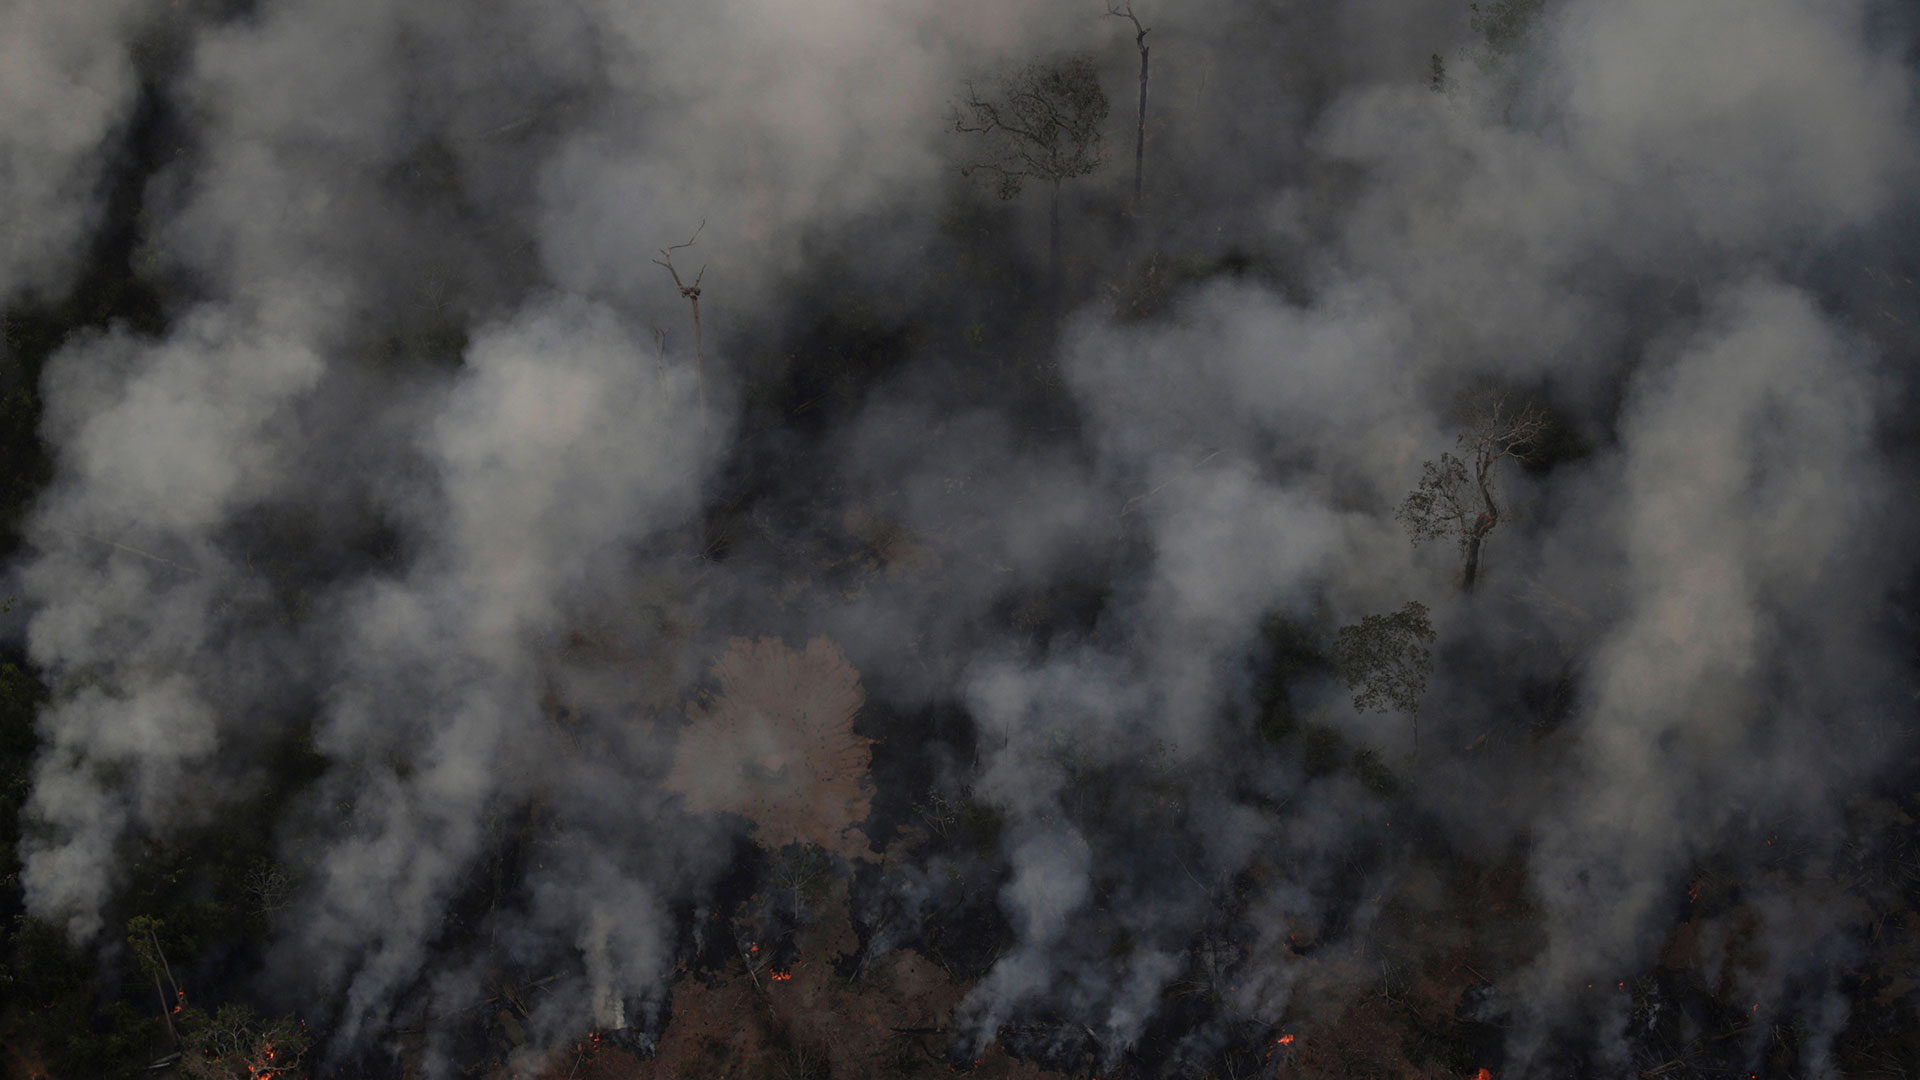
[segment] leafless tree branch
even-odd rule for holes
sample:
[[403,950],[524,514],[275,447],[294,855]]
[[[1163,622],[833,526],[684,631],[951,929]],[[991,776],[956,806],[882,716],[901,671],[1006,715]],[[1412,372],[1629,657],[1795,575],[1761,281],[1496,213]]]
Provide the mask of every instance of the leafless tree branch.
[[[673,252],[692,247],[704,229],[705,221],[704,217],[692,237],[684,244],[670,245],[660,250],[661,258],[652,261],[668,269],[673,281],[681,296],[690,302],[696,345],[696,366],[702,415],[704,416],[707,402],[704,380],[704,362],[699,305],[701,284],[706,266],[702,266],[691,286],[684,283],[673,264]],[[664,334],[659,334],[657,339],[664,351]]]

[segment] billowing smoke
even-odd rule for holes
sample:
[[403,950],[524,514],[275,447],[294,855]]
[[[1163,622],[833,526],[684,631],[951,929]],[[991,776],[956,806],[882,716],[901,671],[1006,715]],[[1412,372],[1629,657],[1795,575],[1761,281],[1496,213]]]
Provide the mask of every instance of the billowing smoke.
[[[247,973],[227,996],[308,1018],[329,1069],[543,1069],[593,1031],[642,1053],[713,1015],[702,977],[759,991],[829,957],[855,997],[907,953],[937,961],[939,1017],[900,1021],[960,1065],[1004,1050],[1050,1069],[1319,1076],[1462,1065],[1365,1033],[1386,1014],[1475,1033],[1474,1063],[1519,1075],[1640,1075],[1675,1062],[1826,1077],[1867,1037],[1858,1001],[1889,911],[1912,898],[1883,849],[1911,747],[1910,424],[1916,138],[1911,18],[1874,0],[1559,0],[1134,4],[1153,45],[1143,200],[1131,204],[1135,30],[1094,2],[492,2],[18,3],[0,7],[0,297],[37,312],[118,272],[158,305],[159,325],[80,316],[42,356],[8,346],[8,384],[37,377],[39,437],[52,461],[13,556],[27,656],[47,687],[18,845],[23,908],[109,961],[150,895],[141,852],[206,844],[248,815],[288,896],[258,905],[266,929],[194,969]],[[1046,295],[1046,194],[1000,204],[960,176],[980,147],[952,130],[951,103],[1007,70],[1094,53],[1113,101],[1108,170],[1063,184],[1065,299]],[[1450,539],[1415,546],[1395,510],[1491,404],[1543,418],[1546,432],[1499,466],[1478,581]],[[1434,666],[1415,716],[1356,710],[1333,654],[1336,634],[1416,600],[1431,617]]]

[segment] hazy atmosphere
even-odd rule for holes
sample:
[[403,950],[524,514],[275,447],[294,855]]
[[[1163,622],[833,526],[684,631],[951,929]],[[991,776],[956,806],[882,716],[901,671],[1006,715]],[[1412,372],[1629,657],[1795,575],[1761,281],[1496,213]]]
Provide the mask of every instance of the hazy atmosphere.
[[0,0],[0,867],[0,1072],[37,1080],[174,1075],[222,1080],[850,1080],[923,1077],[1265,1080],[1920,1077],[1920,281],[1920,11],[1894,0],[243,0]]

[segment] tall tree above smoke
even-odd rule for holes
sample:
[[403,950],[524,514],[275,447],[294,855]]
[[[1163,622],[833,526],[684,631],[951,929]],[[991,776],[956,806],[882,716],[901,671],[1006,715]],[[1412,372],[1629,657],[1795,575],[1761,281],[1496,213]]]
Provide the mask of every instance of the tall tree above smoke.
[[1055,62],[1035,62],[1001,77],[993,94],[982,95],[969,84],[968,95],[957,109],[953,122],[957,132],[982,136],[988,148],[961,171],[968,175],[981,171],[992,177],[1002,200],[1017,196],[1029,180],[1047,184],[1049,200],[1049,277],[1056,290],[1060,279],[1060,187],[1065,181],[1090,174],[1106,164],[1102,128],[1109,112],[1109,101],[1101,85],[1096,62],[1091,55],[1077,55]]
[[1415,714],[1433,666],[1429,645],[1435,637],[1425,606],[1411,600],[1397,612],[1365,616],[1359,623],[1339,628],[1332,651],[1336,670],[1354,694],[1353,703],[1356,709],[1393,710]]
[[1496,397],[1479,406],[1467,430],[1457,438],[1465,459],[1446,452],[1423,465],[1422,479],[1395,512],[1416,544],[1430,539],[1453,538],[1460,547],[1463,561],[1461,583],[1463,591],[1472,591],[1478,579],[1483,545],[1501,518],[1497,497],[1499,468],[1504,461],[1526,462],[1546,433],[1547,420],[1541,410],[1530,404],[1515,411],[1501,398]]

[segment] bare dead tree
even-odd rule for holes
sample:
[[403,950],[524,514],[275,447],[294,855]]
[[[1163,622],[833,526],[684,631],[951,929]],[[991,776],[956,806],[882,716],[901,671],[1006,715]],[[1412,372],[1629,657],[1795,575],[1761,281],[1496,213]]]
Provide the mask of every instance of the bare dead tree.
[[[694,282],[690,285],[683,282],[672,262],[673,252],[693,246],[704,227],[704,218],[688,242],[660,249],[661,258],[652,261],[667,268],[681,296],[689,300],[695,334],[697,374],[701,409],[704,416],[707,402],[704,380],[704,359],[702,347],[699,301],[705,266],[697,273]],[[657,338],[664,348],[664,333]]]
[[1525,463],[1549,428],[1545,412],[1531,404],[1514,414],[1502,396],[1493,396],[1485,401],[1458,440],[1461,457],[1443,451],[1437,460],[1424,463],[1422,479],[1395,513],[1416,543],[1451,535],[1459,544],[1463,557],[1462,590],[1471,591],[1478,577],[1483,541],[1499,522],[1500,510],[1496,497],[1498,464],[1508,459]]
[[1143,189],[1143,166],[1149,75],[1149,47],[1146,42],[1146,37],[1151,28],[1145,28],[1132,11],[1130,3],[1120,7],[1109,2],[1107,12],[1108,16],[1123,17],[1131,21],[1136,31],[1136,42],[1141,58],[1133,197],[1136,213],[1138,211]]
[[250,870],[245,880],[245,891],[250,898],[255,913],[266,916],[279,912],[290,904],[293,890],[293,882],[290,876],[276,864],[269,860],[263,860]]

